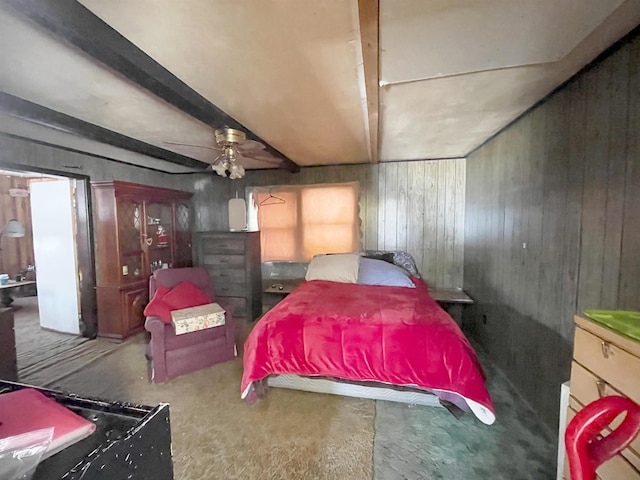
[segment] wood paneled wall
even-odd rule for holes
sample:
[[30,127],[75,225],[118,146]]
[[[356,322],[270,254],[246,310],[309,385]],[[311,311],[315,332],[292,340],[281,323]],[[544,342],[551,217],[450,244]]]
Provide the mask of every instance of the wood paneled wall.
[[34,265],[32,229],[31,224],[31,213],[29,197],[15,196],[10,195],[10,189],[19,189],[28,191],[29,187],[27,179],[2,175],[0,179],[0,228],[4,227],[9,220],[16,219],[25,226],[25,237],[13,238],[0,236],[0,273],[6,273],[13,277],[25,270],[29,264]]
[[[142,184],[190,191],[193,185],[193,175],[171,175],[123,163],[74,152],[25,140],[0,132],[0,168],[8,165],[13,166],[18,165],[27,170],[29,166],[56,171],[61,175],[69,174],[74,176],[85,175],[93,181],[119,180]],[[68,137],[63,140],[68,142]]]
[[467,163],[464,287],[477,302],[465,315],[465,324],[524,397],[541,415],[551,429],[557,428],[560,385],[569,378],[573,341],[573,314],[587,308],[618,309],[640,309],[640,88],[640,39],[636,37],[577,77],[468,158]]
[[422,275],[429,285],[443,287],[462,287],[463,277],[464,207],[465,159],[431,162],[425,161],[397,162],[380,164],[303,168],[298,175],[276,170],[248,171],[245,178],[233,181],[212,175],[199,178],[194,182],[195,230],[228,230],[228,212],[227,201],[237,195],[243,198],[246,187],[292,184],[310,184],[347,182],[356,180],[360,181],[360,217],[362,221],[363,241],[365,249],[404,250],[410,252],[415,258]]

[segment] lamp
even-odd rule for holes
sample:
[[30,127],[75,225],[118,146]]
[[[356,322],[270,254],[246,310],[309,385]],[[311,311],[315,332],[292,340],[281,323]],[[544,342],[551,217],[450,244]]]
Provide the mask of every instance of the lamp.
[[[16,219],[10,219],[0,231],[0,241],[3,235],[8,237],[15,238],[24,237],[25,233],[25,227],[21,222]],[[0,249],[1,251],[1,244]]]
[[23,237],[25,234],[25,228],[23,224],[16,219],[10,219],[0,232],[0,236],[3,235],[14,238]]
[[218,161],[212,168],[217,174],[224,177],[228,176],[231,179],[238,179],[243,177],[245,173],[245,169],[236,160],[236,155],[233,147],[225,147],[224,152],[219,158]]

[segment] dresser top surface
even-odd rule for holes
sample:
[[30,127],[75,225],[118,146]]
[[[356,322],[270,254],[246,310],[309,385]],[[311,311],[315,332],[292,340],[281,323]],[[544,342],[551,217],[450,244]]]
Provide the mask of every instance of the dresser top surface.
[[619,333],[581,315],[575,315],[574,320],[577,326],[598,336],[604,340],[615,344],[636,356],[640,357],[640,342],[622,335]]

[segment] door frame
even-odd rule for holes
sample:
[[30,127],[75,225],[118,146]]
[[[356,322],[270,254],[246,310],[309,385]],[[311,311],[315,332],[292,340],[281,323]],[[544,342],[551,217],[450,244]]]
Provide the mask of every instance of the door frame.
[[15,163],[1,162],[0,168],[20,172],[39,173],[72,179],[75,183],[74,203],[75,207],[76,247],[78,265],[80,304],[80,331],[82,336],[89,338],[95,338],[98,332],[97,311],[95,261],[93,230],[93,222],[90,181],[90,177],[86,175]]

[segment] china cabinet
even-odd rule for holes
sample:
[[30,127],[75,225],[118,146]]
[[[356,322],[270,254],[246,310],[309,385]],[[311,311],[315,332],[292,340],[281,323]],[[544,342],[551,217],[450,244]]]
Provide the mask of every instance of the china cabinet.
[[143,310],[148,301],[148,280],[153,271],[159,268],[183,267],[192,266],[190,219],[190,203],[191,193],[118,181],[92,182],[95,201],[96,257],[96,269],[98,313],[98,336],[122,340],[143,329],[144,321]]

